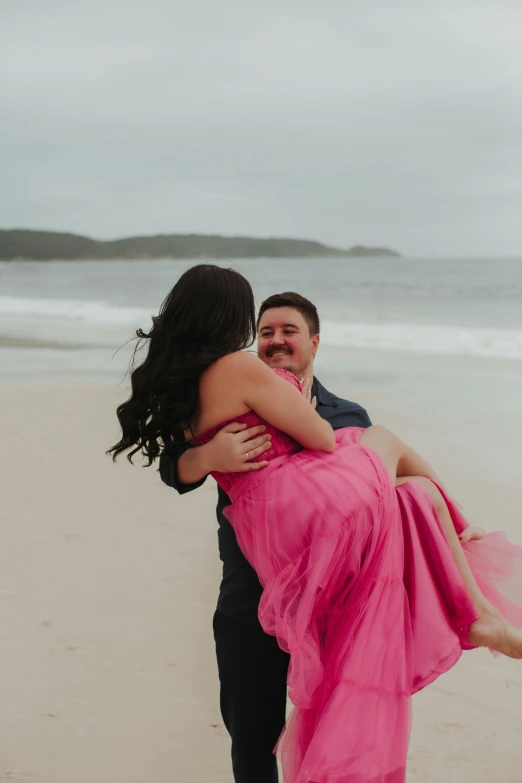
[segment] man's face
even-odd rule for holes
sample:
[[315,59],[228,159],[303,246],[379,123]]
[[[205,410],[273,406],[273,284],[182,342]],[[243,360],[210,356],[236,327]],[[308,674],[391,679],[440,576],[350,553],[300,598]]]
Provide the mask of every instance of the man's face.
[[319,335],[310,336],[309,327],[301,312],[292,307],[279,307],[269,309],[264,312],[259,323],[258,332],[258,355],[272,368],[283,368],[293,373],[300,379],[306,377],[311,379],[313,375],[313,360],[319,344]]

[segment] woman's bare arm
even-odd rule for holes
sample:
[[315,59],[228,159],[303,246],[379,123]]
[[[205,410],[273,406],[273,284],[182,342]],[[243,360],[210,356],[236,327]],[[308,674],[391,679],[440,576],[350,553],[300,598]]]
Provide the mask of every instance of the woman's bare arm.
[[291,436],[306,448],[328,452],[333,452],[335,447],[335,436],[330,424],[322,419],[302,394],[290,383],[279,377],[259,359],[247,353],[238,353],[228,356],[226,372],[235,380],[237,390],[243,402],[267,422]]

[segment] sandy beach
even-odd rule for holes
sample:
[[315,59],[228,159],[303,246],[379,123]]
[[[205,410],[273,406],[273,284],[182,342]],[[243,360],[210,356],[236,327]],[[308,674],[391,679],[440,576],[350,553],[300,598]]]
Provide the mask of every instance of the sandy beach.
[[[3,540],[0,569],[2,697],[0,711],[0,779],[38,783],[163,783],[167,781],[230,783],[229,741],[220,717],[211,623],[220,576],[214,511],[215,487],[210,479],[200,492],[181,498],[162,484],[155,469],[132,468],[123,460],[115,468],[103,452],[118,436],[114,411],[123,391],[108,383],[11,380],[0,384],[3,441],[0,458]],[[350,389],[334,387],[335,375],[321,378],[333,389],[365,404],[374,419],[395,429],[429,457],[475,523],[504,529],[521,544],[519,456],[511,443],[510,406],[519,395],[522,380],[515,364],[469,361],[467,365],[406,358],[397,373],[397,355],[387,366],[385,357],[374,357],[371,366],[354,350],[343,361],[351,358],[354,369]],[[478,651],[467,654],[456,668],[414,699],[414,716],[408,783],[512,783],[520,779],[522,764],[522,665]],[[483,408],[495,396],[487,381],[500,377],[504,394],[499,411]],[[458,391],[466,376],[468,399]],[[414,387],[404,381],[416,374]]]
[[[156,392],[190,398],[184,383],[199,359],[242,347],[308,376],[312,356],[315,377],[334,395],[364,406],[373,424],[385,425],[425,457],[472,524],[522,542],[522,143],[522,2],[302,2],[195,2],[99,0],[0,2],[1,122],[0,284],[0,783],[233,783],[231,741],[221,715],[213,620],[223,572],[218,550],[217,485],[210,476],[198,491],[181,496],[161,482],[158,467],[113,460],[105,453],[122,437],[115,410],[129,395],[128,369],[151,357],[140,377]],[[413,698],[407,783],[522,783],[522,663],[480,650],[465,652],[454,668]],[[243,746],[242,706],[249,698],[261,725],[269,723],[243,684],[239,694],[228,692],[223,705],[238,746],[237,764],[263,769],[263,759]],[[400,619],[401,547],[393,547],[398,573],[367,569],[385,589],[372,618]],[[370,673],[369,691],[388,681],[394,647],[392,629],[360,654]],[[348,557],[355,563],[385,551],[377,535],[366,539],[363,519]],[[341,725],[348,739],[364,722],[352,696]],[[340,623],[320,637],[326,650],[337,652]],[[326,607],[332,559],[317,577]],[[222,668],[234,677],[238,662],[224,643]],[[407,573],[419,596],[427,588],[414,565]],[[409,595],[412,616],[437,615]],[[336,502],[333,482],[320,508],[343,506]],[[253,683],[270,693],[249,658]],[[445,640],[436,622],[425,622],[426,632]],[[371,669],[369,647],[387,656]],[[247,286],[222,269],[239,272],[253,289],[249,303]],[[250,636],[249,656],[266,653]],[[303,602],[290,603],[298,627]],[[508,586],[522,595],[522,573]],[[300,505],[287,504],[298,528]],[[328,525],[323,540],[314,552],[328,551]],[[333,773],[327,783],[351,783]],[[330,768],[340,767],[328,748]]]

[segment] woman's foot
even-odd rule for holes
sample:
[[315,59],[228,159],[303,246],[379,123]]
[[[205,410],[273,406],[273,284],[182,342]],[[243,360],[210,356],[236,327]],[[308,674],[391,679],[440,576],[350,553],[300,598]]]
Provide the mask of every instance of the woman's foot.
[[471,624],[468,635],[470,643],[474,646],[479,647],[486,647],[496,651],[508,657],[518,659],[522,659],[522,634],[514,628],[498,613],[491,611],[487,611],[475,622]]
[[479,527],[472,526],[470,525],[459,535],[459,539],[462,544],[466,543],[470,541],[474,541],[482,539],[486,534],[484,529]]

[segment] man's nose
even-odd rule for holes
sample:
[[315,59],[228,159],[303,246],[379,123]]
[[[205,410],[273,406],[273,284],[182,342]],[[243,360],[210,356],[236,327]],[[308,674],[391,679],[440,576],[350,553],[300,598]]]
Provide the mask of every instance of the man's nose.
[[285,340],[284,339],[284,335],[276,333],[275,332],[270,343],[273,345],[280,345],[284,344]]

